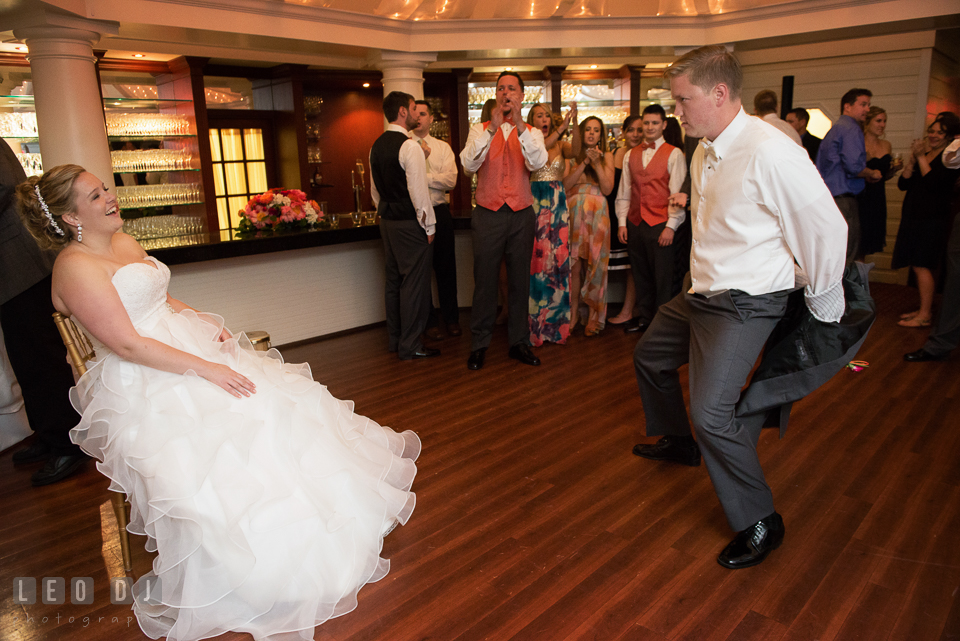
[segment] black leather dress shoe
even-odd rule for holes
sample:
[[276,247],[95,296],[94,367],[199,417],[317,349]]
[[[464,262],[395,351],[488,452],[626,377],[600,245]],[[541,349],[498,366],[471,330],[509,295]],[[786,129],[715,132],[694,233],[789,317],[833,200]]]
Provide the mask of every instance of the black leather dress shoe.
[[480,370],[484,365],[486,348],[481,348],[470,352],[467,364],[468,369],[473,370]]
[[12,460],[15,465],[38,463],[46,460],[50,458],[51,452],[47,445],[35,438],[33,444],[18,451],[12,455]]
[[624,326],[624,332],[629,333],[644,332],[649,326],[649,322],[641,320],[638,318],[627,322]]
[[538,366],[542,363],[539,358],[533,354],[528,346],[522,343],[520,343],[511,347],[508,353],[509,357],[520,361],[525,364],[533,366]]
[[77,472],[88,459],[85,454],[74,455],[52,456],[42,468],[31,476],[31,484],[36,487],[43,486],[58,482]]
[[701,456],[698,444],[691,437],[663,436],[655,444],[647,445],[639,444],[635,445],[632,451],[634,455],[653,460],[674,462],[690,466],[699,466],[701,462]]
[[941,362],[946,361],[949,357],[949,353],[941,354],[939,355],[933,354],[921,348],[919,350],[905,354],[903,358],[907,362]]
[[439,356],[441,353],[439,349],[430,348],[422,347],[413,353],[409,358],[401,359],[402,360],[409,360],[430,358]]
[[774,513],[737,534],[717,558],[719,564],[730,569],[738,569],[754,566],[760,563],[774,550],[780,546],[784,538],[785,528],[781,517],[778,513]]

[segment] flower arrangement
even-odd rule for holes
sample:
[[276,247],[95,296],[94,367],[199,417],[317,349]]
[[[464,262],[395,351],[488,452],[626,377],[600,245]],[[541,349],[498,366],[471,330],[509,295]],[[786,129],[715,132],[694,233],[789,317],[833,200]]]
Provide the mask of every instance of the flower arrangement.
[[294,189],[287,190],[272,189],[262,194],[252,197],[241,212],[242,218],[236,230],[241,233],[253,233],[265,231],[287,231],[306,230],[312,228],[325,217],[317,202],[307,199],[305,192]]

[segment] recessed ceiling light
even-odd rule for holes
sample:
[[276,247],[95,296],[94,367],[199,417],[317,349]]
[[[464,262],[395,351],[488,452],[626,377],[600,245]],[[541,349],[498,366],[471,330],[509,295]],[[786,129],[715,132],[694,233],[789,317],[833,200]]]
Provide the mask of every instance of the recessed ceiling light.
[[137,53],[132,55],[136,58],[141,58],[145,57],[145,54],[139,53]]
[[369,88],[370,87],[370,83],[368,82],[365,83],[364,82],[362,86],[365,88]]
[[513,69],[513,67],[506,67],[505,70],[508,71],[512,71]]
[[19,45],[15,47],[17,51],[24,51],[24,52],[28,50],[27,46],[23,45]]
[[592,64],[591,66],[590,64],[590,69],[594,69],[598,68],[598,65],[594,64]]

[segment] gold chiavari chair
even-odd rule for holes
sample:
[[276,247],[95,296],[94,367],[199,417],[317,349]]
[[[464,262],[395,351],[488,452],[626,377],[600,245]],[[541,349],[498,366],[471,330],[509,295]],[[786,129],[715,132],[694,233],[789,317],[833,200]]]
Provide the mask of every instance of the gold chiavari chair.
[[[82,376],[87,371],[86,362],[95,357],[95,351],[89,339],[74,323],[68,316],[55,312],[53,317],[68,353],[69,359],[76,371],[78,376]],[[128,507],[124,493],[111,491],[111,501],[118,524],[120,542],[124,568],[126,572],[132,572],[132,564],[128,532],[126,528],[129,522]]]

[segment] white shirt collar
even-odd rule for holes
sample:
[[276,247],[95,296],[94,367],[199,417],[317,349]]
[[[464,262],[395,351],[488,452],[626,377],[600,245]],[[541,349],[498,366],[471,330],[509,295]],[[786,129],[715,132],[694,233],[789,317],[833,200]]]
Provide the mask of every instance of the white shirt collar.
[[403,126],[392,123],[389,123],[387,129],[389,131],[394,131],[402,133],[410,138],[411,133],[406,129]]
[[718,159],[722,159],[724,154],[748,123],[750,118],[741,107],[737,115],[717,137],[712,143],[704,137],[700,144],[704,146],[706,152],[716,156]]

